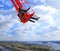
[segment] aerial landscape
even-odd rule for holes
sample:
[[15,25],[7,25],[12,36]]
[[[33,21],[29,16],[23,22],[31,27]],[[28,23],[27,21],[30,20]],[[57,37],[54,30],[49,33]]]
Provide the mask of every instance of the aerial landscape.
[[[36,43],[32,42],[34,43],[30,42],[22,41],[20,42],[16,41],[10,42],[12,41],[0,41],[0,51],[55,51],[54,47],[53,49],[52,46],[41,44]],[[46,42],[44,42],[44,43],[48,43]],[[43,43],[43,42],[42,42],[42,43]]]
[[0,0],[0,51],[60,51],[60,0]]
[[60,41],[28,41],[30,42],[26,41],[0,41],[0,51],[60,51]]

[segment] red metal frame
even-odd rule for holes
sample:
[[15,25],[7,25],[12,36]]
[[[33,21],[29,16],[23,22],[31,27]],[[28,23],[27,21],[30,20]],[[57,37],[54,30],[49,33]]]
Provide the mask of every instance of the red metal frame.
[[[30,19],[34,14],[34,12],[30,14],[26,13],[25,12],[22,19],[21,20],[20,16],[18,16],[22,23],[25,23],[29,21]],[[22,8],[23,7],[21,2],[18,0],[11,0],[17,12],[19,13],[18,7],[19,9],[19,7]],[[16,3],[15,4],[15,2],[16,2]]]

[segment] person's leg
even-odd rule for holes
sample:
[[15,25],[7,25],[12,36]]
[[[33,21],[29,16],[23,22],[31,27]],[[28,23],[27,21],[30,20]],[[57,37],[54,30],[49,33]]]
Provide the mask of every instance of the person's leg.
[[37,18],[31,17],[31,19],[38,20],[39,18],[40,17]]
[[35,21],[29,20],[31,22],[35,23]]

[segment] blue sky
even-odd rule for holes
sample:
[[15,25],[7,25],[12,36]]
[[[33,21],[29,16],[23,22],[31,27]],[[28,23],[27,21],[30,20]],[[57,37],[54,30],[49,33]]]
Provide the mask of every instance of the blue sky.
[[[34,11],[36,15],[40,17],[40,19],[34,23],[28,22],[25,24],[21,23],[18,17],[17,18],[17,13],[14,7],[13,8],[13,3],[12,5],[11,0],[0,0],[0,40],[5,41],[54,41],[52,40],[56,41],[60,40],[60,2],[59,4],[60,0],[35,0],[31,1],[36,3],[36,5],[29,5],[34,7],[31,8],[34,10]],[[30,1],[32,0],[28,0]]]

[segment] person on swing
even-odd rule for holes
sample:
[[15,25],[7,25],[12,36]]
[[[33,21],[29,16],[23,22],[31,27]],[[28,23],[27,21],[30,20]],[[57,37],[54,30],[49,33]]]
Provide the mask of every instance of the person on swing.
[[[18,10],[19,10],[18,16],[22,19],[25,12],[26,13],[30,8],[30,6],[27,10],[21,9],[19,6]],[[31,19],[38,20],[39,18],[40,17],[37,18],[31,17]],[[29,21],[34,22],[33,20],[29,20]]]

